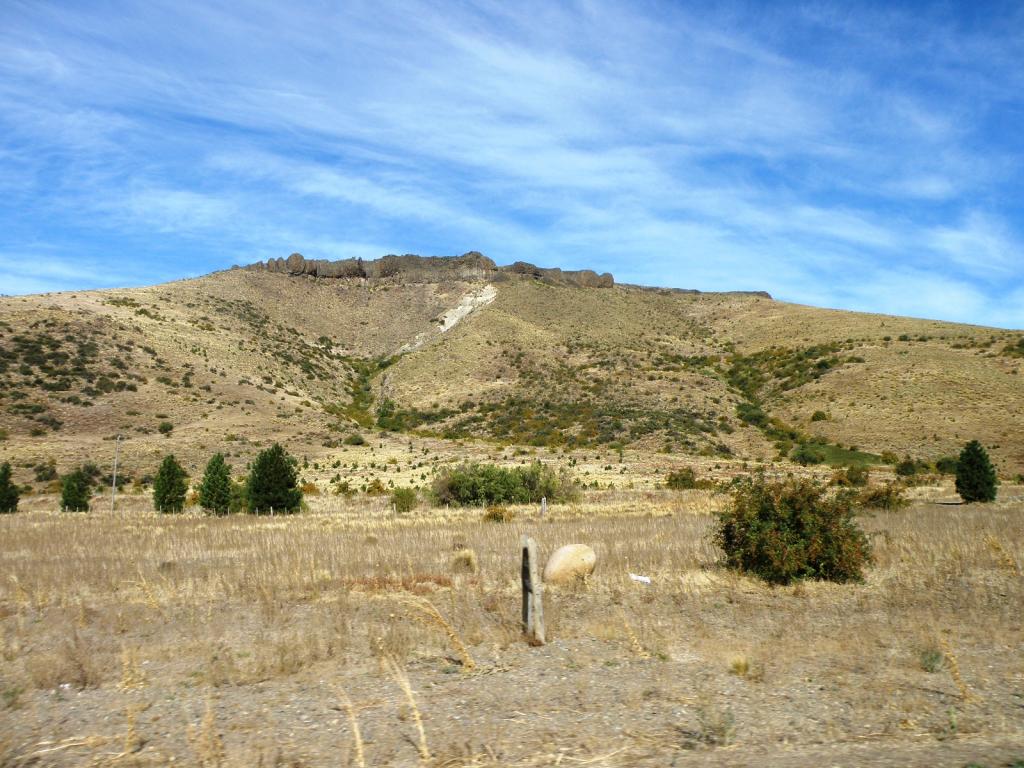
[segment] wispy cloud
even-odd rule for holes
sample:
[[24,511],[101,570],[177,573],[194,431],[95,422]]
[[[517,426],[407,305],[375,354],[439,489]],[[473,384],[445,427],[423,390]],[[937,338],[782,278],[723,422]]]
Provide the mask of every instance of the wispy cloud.
[[[52,3],[8,3],[0,13],[0,248],[9,253],[31,246],[66,264],[99,252],[113,270],[143,250],[152,275],[187,274],[300,249],[312,257],[370,256],[383,252],[457,253],[476,247],[498,260],[608,269],[622,280],[714,289],[765,288],[783,298],[835,306],[1019,325],[1003,304],[1021,291],[1023,219],[1019,123],[1024,79],[1017,63],[1024,53],[1023,16],[1016,8],[993,9],[983,18],[952,5],[922,11],[847,4],[776,7],[770,13],[741,4],[626,3],[620,0],[437,3],[430,0],[288,6],[257,0],[225,6],[155,2],[94,7]],[[8,265],[0,274],[8,293],[66,284]],[[97,285],[94,270],[84,270],[82,285]]]

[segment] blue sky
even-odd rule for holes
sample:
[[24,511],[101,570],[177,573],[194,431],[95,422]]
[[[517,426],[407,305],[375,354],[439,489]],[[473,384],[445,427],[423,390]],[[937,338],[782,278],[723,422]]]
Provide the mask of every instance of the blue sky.
[[763,289],[787,301],[1022,328],[1024,309],[1024,11],[1013,3],[862,4],[853,3],[471,2],[87,2],[3,1],[0,5],[0,294],[148,284],[299,251],[311,258],[377,257],[386,253],[454,254],[477,249],[499,261],[612,271],[619,281],[714,290]]

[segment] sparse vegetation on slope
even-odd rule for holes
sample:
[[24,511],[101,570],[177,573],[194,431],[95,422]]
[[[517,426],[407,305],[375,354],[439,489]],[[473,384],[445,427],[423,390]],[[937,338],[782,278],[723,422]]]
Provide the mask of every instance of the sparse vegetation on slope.
[[[141,482],[155,453],[175,452],[189,473],[198,474],[211,451],[221,448],[242,465],[273,440],[301,446],[310,457],[337,460],[354,428],[372,444],[375,431],[575,452],[607,449],[753,460],[786,459],[839,466],[874,464],[885,449],[929,464],[959,448],[967,434],[984,438],[1000,471],[1010,478],[1024,469],[1021,408],[1019,334],[940,323],[817,310],[774,302],[760,296],[696,295],[622,287],[590,289],[550,284],[512,273],[496,286],[497,298],[442,335],[437,320],[480,285],[468,282],[370,284],[238,270],[151,288],[1,299],[0,311],[0,434],[16,480],[44,493],[48,484],[22,469],[55,459],[58,472],[68,472],[85,451],[111,472],[114,435],[123,435],[122,469]],[[378,477],[350,478],[340,473],[351,489],[367,486]]]

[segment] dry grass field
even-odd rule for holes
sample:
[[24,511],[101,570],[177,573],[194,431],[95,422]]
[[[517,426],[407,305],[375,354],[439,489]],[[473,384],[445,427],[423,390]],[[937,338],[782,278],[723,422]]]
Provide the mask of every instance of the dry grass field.
[[[33,498],[32,511],[0,517],[0,766],[197,766],[492,765],[1007,766],[1024,757],[1024,488],[1005,485],[996,504],[960,506],[949,487],[916,488],[911,508],[862,518],[877,558],[862,585],[807,583],[777,588],[721,570],[707,536],[723,498],[704,491],[590,491],[578,505],[553,506],[543,520],[532,508],[516,508],[512,523],[483,523],[479,510],[423,510],[396,517],[383,499],[313,498],[309,513],[280,518],[155,516],[141,500],[123,500],[117,513],[60,514]],[[518,538],[533,534],[545,555],[564,543],[587,542],[599,553],[598,569],[585,584],[545,591],[549,644],[526,645],[519,628]],[[630,572],[652,577],[650,586],[629,580]]]

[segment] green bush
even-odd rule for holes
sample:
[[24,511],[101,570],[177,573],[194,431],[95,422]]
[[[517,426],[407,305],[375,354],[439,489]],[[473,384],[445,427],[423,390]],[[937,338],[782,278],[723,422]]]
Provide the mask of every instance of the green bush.
[[771,583],[786,584],[796,579],[813,578],[840,582],[861,581],[863,569],[871,557],[869,541],[854,519],[853,494],[843,491],[830,495],[824,487],[814,481],[795,478],[780,482],[770,482],[760,476],[741,480],[735,487],[731,504],[719,514],[714,539],[724,552],[727,565],[742,572],[754,574]]
[[938,472],[943,475],[956,475],[958,463],[958,458],[954,456],[945,456],[938,459],[935,463],[935,467]]
[[162,421],[158,426],[158,431],[165,436],[170,434],[173,430],[173,424],[168,421]]
[[961,452],[958,460],[955,485],[958,493],[965,503],[995,501],[998,483],[995,471],[985,450],[978,441],[973,440],[966,444]]
[[811,419],[812,422],[816,422],[828,420],[828,415],[825,411],[817,410],[812,414]]
[[906,457],[895,465],[894,471],[897,476],[904,477],[910,477],[915,475],[918,470],[918,463],[909,457]]
[[396,512],[400,514],[406,514],[412,511],[415,507],[418,501],[417,492],[412,488],[397,488],[392,491],[390,498]]
[[358,433],[352,433],[344,438],[343,443],[350,446],[361,446],[366,444],[366,441],[362,435]]
[[830,481],[830,485],[846,488],[865,487],[868,483],[870,475],[870,471],[867,467],[859,465],[854,465],[839,470],[834,473]]
[[205,469],[203,479],[199,489],[199,504],[203,509],[218,515],[227,514],[231,508],[232,485],[230,475],[230,469],[221,453],[217,453],[209,461]]
[[744,422],[752,426],[759,427],[766,427],[769,422],[769,418],[760,405],[755,403],[747,402],[741,402],[736,407],[737,416]]
[[297,487],[296,460],[279,444],[275,443],[271,448],[266,449],[259,454],[251,466],[247,484],[247,497],[249,511],[256,514],[281,513],[292,513],[299,510],[302,500],[302,491]]
[[20,494],[17,485],[12,482],[11,477],[11,467],[8,461],[0,465],[0,513],[16,513],[20,498]]
[[187,474],[173,455],[167,455],[163,460],[154,479],[153,486],[153,500],[156,511],[162,513],[179,513],[183,511],[187,489]]
[[571,478],[565,473],[557,473],[551,468],[536,460],[528,467],[506,468],[490,464],[467,463],[444,471],[434,480],[432,492],[437,504],[464,506],[537,503],[546,497],[549,502],[574,500],[579,494]]
[[675,490],[679,490],[692,489],[698,487],[698,483],[695,472],[691,467],[684,467],[678,470],[670,472],[667,476],[665,484],[668,489]]
[[858,504],[866,508],[888,511],[895,511],[909,505],[909,501],[903,496],[904,486],[897,482],[891,482],[883,485],[865,488],[859,495],[857,499]]
[[92,494],[92,480],[89,473],[80,468],[65,476],[62,480],[61,509],[67,512],[88,512],[90,499]]

